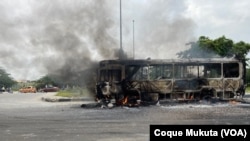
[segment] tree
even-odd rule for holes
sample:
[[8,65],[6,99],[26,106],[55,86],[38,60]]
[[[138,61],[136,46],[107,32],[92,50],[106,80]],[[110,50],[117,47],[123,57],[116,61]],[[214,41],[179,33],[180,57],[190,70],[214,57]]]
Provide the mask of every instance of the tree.
[[250,69],[246,69],[246,74],[247,78],[246,76],[246,81],[249,85],[250,81]]
[[200,36],[198,41],[189,43],[190,45],[191,43],[191,48],[187,50],[177,53],[178,57],[183,58],[200,58],[223,57],[233,57],[240,60],[246,61],[248,60],[246,57],[246,56],[250,49],[250,44],[242,41],[235,43],[234,44],[233,40],[229,39],[224,36],[218,38],[213,40],[209,38],[204,36]]
[[0,68],[0,90],[3,86],[5,88],[9,88],[13,86],[15,83],[16,85],[16,81],[14,81],[10,76],[10,74],[6,73],[6,71],[4,69]]
[[232,50],[236,56],[236,58],[241,59],[243,59],[247,61],[248,60],[250,59],[246,58],[247,55],[250,49],[250,44],[248,43],[246,43],[242,41],[239,42],[234,44]]

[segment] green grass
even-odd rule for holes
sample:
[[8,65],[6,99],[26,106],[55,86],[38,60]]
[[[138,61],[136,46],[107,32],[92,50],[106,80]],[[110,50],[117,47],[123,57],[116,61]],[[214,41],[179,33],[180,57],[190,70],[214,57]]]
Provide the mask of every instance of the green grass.
[[247,86],[246,89],[245,93],[246,91],[246,93],[250,93],[250,86]]
[[67,97],[74,97],[74,94],[67,90],[68,91],[63,90],[59,91],[56,95],[56,96]]
[[91,96],[91,94],[87,88],[67,88],[69,89],[61,90],[56,94],[56,96],[67,97],[87,97]]

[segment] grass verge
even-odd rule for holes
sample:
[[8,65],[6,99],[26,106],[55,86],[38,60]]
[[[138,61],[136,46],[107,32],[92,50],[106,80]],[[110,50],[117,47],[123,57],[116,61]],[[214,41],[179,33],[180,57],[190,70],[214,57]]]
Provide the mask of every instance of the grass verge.
[[250,86],[246,87],[246,88],[245,92],[248,93],[250,93]]
[[91,92],[86,88],[68,88],[64,90],[60,90],[56,95],[56,96],[67,97],[89,97],[91,96]]

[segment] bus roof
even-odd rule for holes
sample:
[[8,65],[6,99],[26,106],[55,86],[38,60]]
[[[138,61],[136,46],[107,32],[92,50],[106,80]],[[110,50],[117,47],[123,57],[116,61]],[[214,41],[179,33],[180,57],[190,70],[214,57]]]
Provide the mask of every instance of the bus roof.
[[192,58],[190,59],[144,59],[146,60],[140,59],[135,59],[119,60],[104,60],[100,61],[100,64],[116,64],[131,65],[135,65],[152,64],[164,64],[181,63],[233,63],[240,62],[240,61],[234,58]]

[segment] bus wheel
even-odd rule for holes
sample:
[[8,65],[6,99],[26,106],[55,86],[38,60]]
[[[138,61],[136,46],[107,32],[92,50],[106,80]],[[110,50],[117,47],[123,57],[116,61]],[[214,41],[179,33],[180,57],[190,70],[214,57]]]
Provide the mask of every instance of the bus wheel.
[[206,95],[202,97],[202,102],[206,103],[207,104],[215,103],[216,101],[217,100],[211,97],[213,96],[209,95]]

